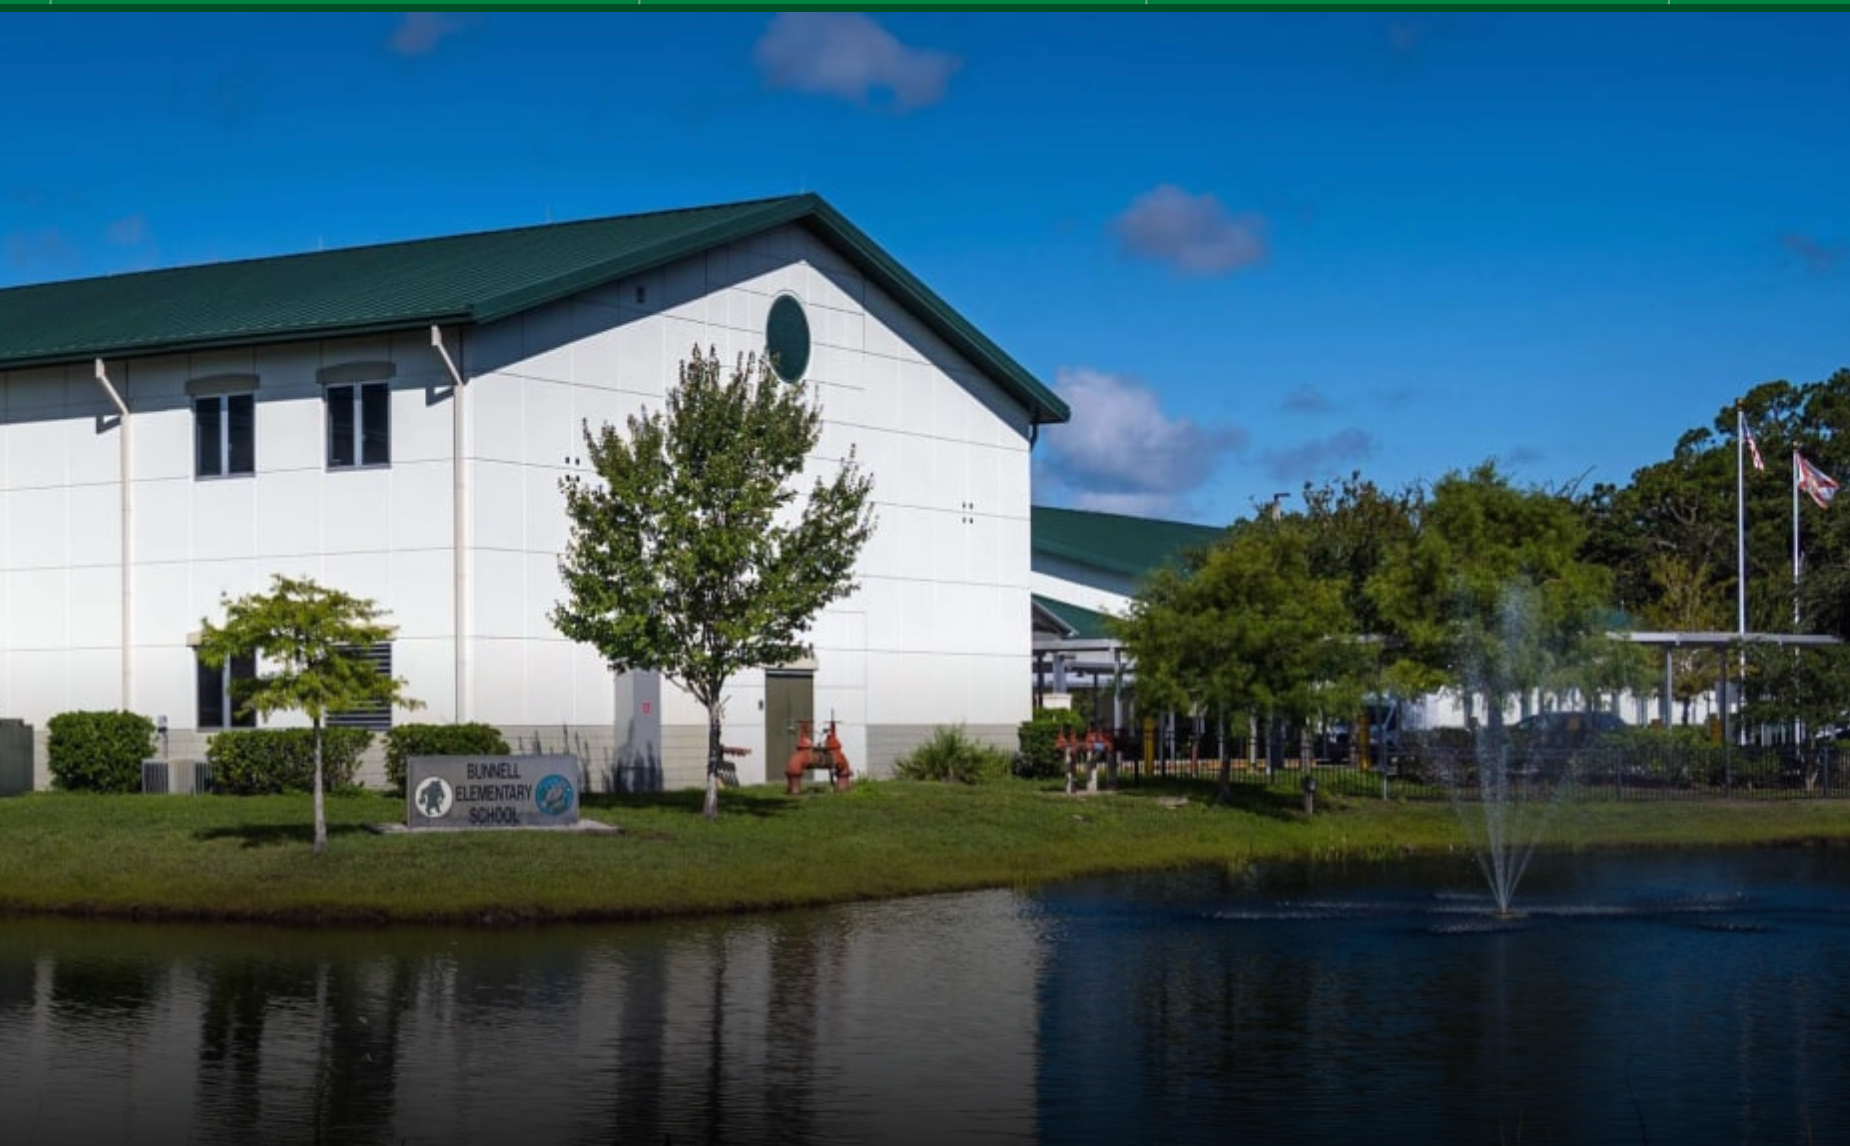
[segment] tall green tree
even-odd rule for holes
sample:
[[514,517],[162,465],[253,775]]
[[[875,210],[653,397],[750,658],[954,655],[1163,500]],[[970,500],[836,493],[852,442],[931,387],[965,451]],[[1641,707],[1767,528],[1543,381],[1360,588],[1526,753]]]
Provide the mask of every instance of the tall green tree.
[[[1733,453],[1711,430],[1701,429],[1685,433],[1669,458],[1637,470],[1625,485],[1598,484],[1580,504],[1586,530],[1583,557],[1613,571],[1615,607],[1635,616],[1648,615],[1659,606],[1666,589],[1650,572],[1656,559],[1671,558],[1684,568],[1714,570],[1716,575],[1706,581],[1716,609],[1724,611],[1733,628],[1736,557],[1736,509]],[[1679,610],[1687,612],[1688,601],[1680,603]]]
[[[1127,617],[1112,624],[1136,662],[1140,699],[1179,708],[1211,711],[1236,718],[1304,718],[1330,703],[1329,692],[1339,681],[1349,625],[1340,582],[1316,574],[1311,559],[1311,533],[1300,516],[1278,516],[1242,524],[1179,570],[1163,569],[1153,576],[1133,603]],[[1227,761],[1222,759],[1222,799],[1228,790]]]
[[[1783,380],[1760,382],[1716,412],[1709,424],[1684,432],[1669,458],[1637,470],[1626,485],[1598,485],[1585,503],[1589,533],[1584,555],[1615,573],[1615,605],[1640,617],[1665,610],[1689,612],[1688,600],[1665,601],[1670,589],[1652,573],[1656,558],[1670,557],[1686,569],[1712,571],[1705,580],[1721,629],[1734,629],[1740,612],[1741,518],[1745,515],[1746,625],[1750,631],[1787,631],[1793,616],[1791,455],[1796,448],[1836,477],[1850,469],[1850,442],[1838,443],[1834,429],[1850,416],[1850,371],[1839,371],[1826,380],[1800,385]],[[1820,559],[1811,565],[1839,568],[1850,532],[1824,516],[1810,514],[1810,504],[1800,506],[1805,551]],[[1802,608],[1802,615],[1828,631],[1847,616],[1839,604],[1845,582],[1829,576],[1800,588],[1818,608]],[[1743,419],[1755,438],[1766,469],[1755,470],[1737,432]]]
[[[1840,495],[1824,510],[1802,495],[1798,501],[1802,553],[1801,574],[1794,585],[1799,632],[1830,634],[1850,640],[1850,499]],[[1840,432],[1850,425],[1850,370],[1838,370],[1826,379],[1804,386],[1802,417],[1795,429],[1794,445],[1810,461],[1841,482],[1850,482],[1850,433]],[[1790,473],[1781,485],[1789,489]]]
[[[1639,469],[1628,484],[1598,486],[1584,504],[1589,532],[1583,555],[1613,572],[1617,606],[1657,628],[1732,631],[1743,618],[1750,632],[1801,632],[1850,637],[1850,516],[1835,504],[1827,511],[1800,497],[1797,508],[1803,574],[1795,580],[1792,560],[1795,450],[1839,480],[1850,476],[1850,437],[1837,432],[1850,423],[1850,370],[1839,370],[1823,380],[1802,384],[1777,379],[1756,384],[1679,439],[1670,458]],[[1784,723],[1842,711],[1850,701],[1850,682],[1841,682],[1835,654],[1771,652],[1751,644],[1747,651],[1750,722]],[[1675,654],[1676,695],[1685,702],[1712,686],[1720,671],[1719,652]],[[1754,436],[1765,469],[1755,469],[1738,433],[1742,420]],[[1738,571],[1745,562],[1745,591]],[[1745,545],[1739,539],[1745,515]]]
[[1489,462],[1467,472],[1451,472],[1435,483],[1412,534],[1382,564],[1367,588],[1383,619],[1399,638],[1393,671],[1410,693],[1448,685],[1465,697],[1483,695],[1493,725],[1510,697],[1532,689],[1584,688],[1614,676],[1603,645],[1611,583],[1610,571],[1581,559],[1585,520],[1566,493],[1516,488]]
[[1783,647],[1767,642],[1749,641],[1744,644],[1746,671],[1743,684],[1745,695],[1741,719],[1746,727],[1776,727],[1815,731],[1844,724],[1850,693],[1850,650],[1843,646]]
[[597,481],[568,476],[561,482],[572,535],[559,564],[567,595],[550,613],[560,633],[594,647],[614,671],[657,670],[701,703],[708,721],[707,787],[703,815],[717,817],[723,689],[728,679],[749,668],[784,664],[805,655],[804,633],[822,608],[854,590],[853,567],[875,524],[870,504],[871,482],[850,450],[829,476],[816,476],[801,507],[796,482],[821,437],[821,412],[802,383],[779,381],[766,358],[743,358],[727,375],[715,351],[695,347],[663,409],[630,416],[625,432],[609,425],[583,431]]
[[1309,561],[1317,576],[1339,583],[1348,619],[1344,630],[1353,636],[1343,657],[1341,680],[1359,703],[1364,692],[1397,692],[1399,682],[1389,677],[1388,668],[1404,649],[1404,643],[1367,588],[1389,558],[1413,542],[1425,501],[1425,490],[1417,484],[1387,491],[1357,472],[1338,482],[1304,485],[1302,518],[1309,534]]
[[240,709],[264,715],[280,711],[298,711],[308,716],[314,732],[314,851],[321,854],[327,847],[323,768],[323,729],[327,715],[386,704],[407,708],[423,707],[405,694],[406,682],[383,673],[364,655],[376,644],[390,640],[395,631],[373,601],[280,574],[273,576],[269,592],[221,599],[226,619],[222,626],[203,619],[198,655],[204,664],[217,670],[234,656],[255,654],[259,671],[254,678],[232,680],[233,699]]

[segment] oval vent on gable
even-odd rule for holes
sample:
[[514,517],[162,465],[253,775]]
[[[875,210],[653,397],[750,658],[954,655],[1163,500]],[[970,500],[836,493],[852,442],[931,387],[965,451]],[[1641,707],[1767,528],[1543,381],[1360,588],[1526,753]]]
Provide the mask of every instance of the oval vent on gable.
[[810,329],[803,306],[795,296],[786,294],[777,297],[771,305],[767,319],[765,343],[776,376],[789,383],[804,377],[810,359],[811,345]]

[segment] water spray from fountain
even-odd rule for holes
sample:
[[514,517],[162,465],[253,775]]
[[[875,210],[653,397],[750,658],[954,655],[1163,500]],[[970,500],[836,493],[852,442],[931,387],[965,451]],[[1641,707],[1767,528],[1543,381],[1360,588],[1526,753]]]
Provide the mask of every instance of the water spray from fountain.
[[1464,694],[1462,698],[1474,733],[1471,752],[1442,757],[1434,762],[1436,775],[1445,788],[1487,882],[1499,915],[1511,915],[1516,890],[1571,782],[1571,769],[1537,746],[1513,741],[1505,719],[1511,700],[1540,681],[1556,676],[1567,666],[1569,650],[1550,640],[1539,593],[1529,585],[1508,586],[1499,600],[1494,624],[1469,630],[1462,641]]

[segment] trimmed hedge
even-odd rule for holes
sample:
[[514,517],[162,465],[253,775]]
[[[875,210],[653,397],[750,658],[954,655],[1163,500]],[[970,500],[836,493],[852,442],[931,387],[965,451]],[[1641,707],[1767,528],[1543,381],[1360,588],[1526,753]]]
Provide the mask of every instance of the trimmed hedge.
[[[257,795],[312,791],[314,770],[314,734],[311,728],[233,730],[212,736],[207,746],[207,758],[211,765],[214,790],[229,795]],[[350,728],[323,728],[323,778],[326,791],[357,787],[354,778],[361,756],[372,741],[372,732]]]
[[412,724],[392,727],[386,734],[386,774],[389,787],[394,792],[403,794],[408,758],[422,756],[465,755],[508,755],[511,749],[501,734],[494,726],[480,723],[459,724]]
[[122,711],[74,711],[55,715],[47,722],[47,755],[55,789],[112,793],[132,793],[141,790],[141,762],[156,755],[155,723],[143,715]]

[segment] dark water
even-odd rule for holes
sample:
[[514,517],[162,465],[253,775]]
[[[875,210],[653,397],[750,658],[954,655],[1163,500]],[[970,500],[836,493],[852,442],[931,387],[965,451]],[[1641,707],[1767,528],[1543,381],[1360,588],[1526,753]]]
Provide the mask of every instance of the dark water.
[[0,1144],[133,1143],[829,1143],[1850,1143],[1850,851],[1537,858],[1519,893],[1520,917],[1497,919],[1470,859],[1085,881],[1029,894],[996,892],[724,921],[509,932],[405,930],[341,932],[0,921]]

